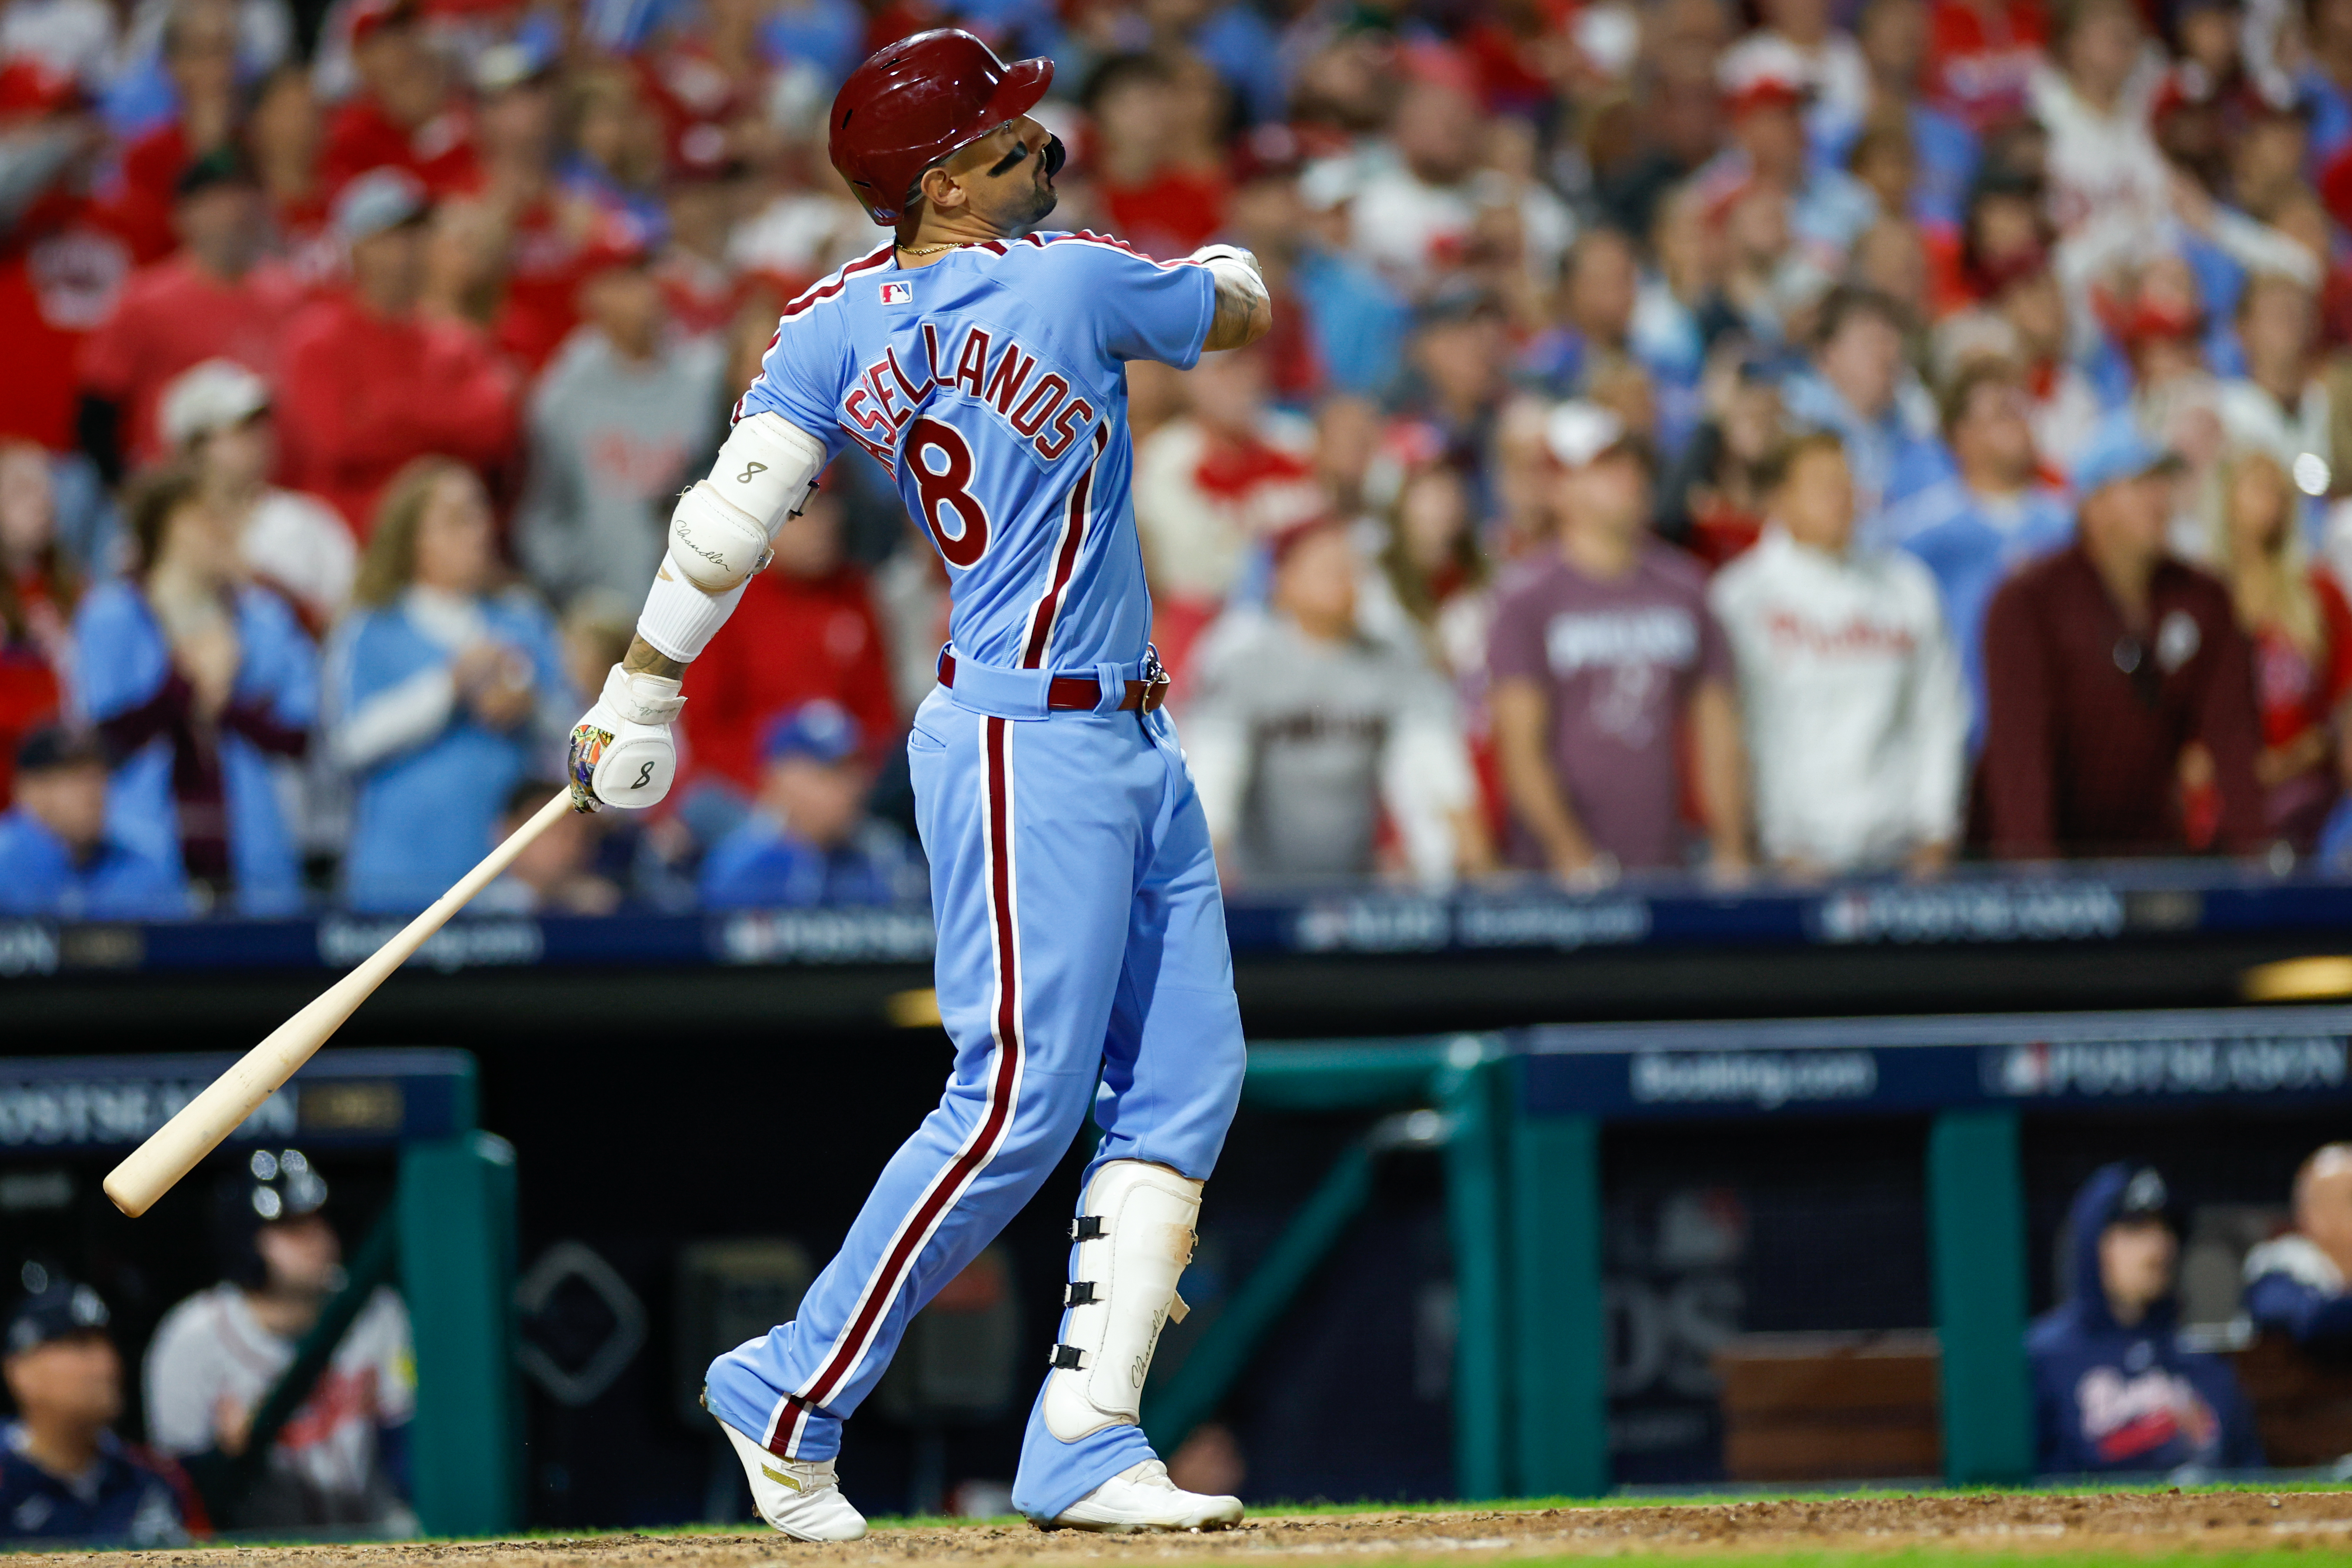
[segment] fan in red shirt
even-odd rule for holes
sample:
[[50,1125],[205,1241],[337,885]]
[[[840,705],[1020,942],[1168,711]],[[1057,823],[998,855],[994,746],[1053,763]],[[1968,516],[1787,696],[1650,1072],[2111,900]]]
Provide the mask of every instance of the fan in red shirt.
[[1275,313],[1274,325],[1260,343],[1268,365],[1269,384],[1277,401],[1311,405],[1327,392],[1328,371],[1316,339],[1312,317],[1297,294],[1297,268],[1307,248],[1313,219],[1300,195],[1299,176],[1303,163],[1301,139],[1288,126],[1272,123],[1255,128],[1237,144],[1233,160],[1233,183],[1223,235],[1257,257]]
[[562,193],[554,175],[559,110],[551,63],[513,44],[488,49],[477,63],[478,175],[468,196],[486,205],[509,229],[505,286],[493,330],[499,347],[527,374],[537,372],[576,325],[582,258],[598,233],[601,216],[593,202]]
[[1931,12],[1928,68],[1932,97],[1979,132],[2023,111],[2031,73],[2042,60],[2048,26],[2041,0],[1937,0]]
[[369,170],[391,165],[410,172],[436,198],[472,187],[478,180],[471,116],[450,91],[446,70],[423,40],[415,0],[360,0],[352,23],[352,60],[362,89],[334,112],[328,129],[321,174],[331,194]]
[[727,251],[733,223],[742,205],[742,165],[728,155],[725,134],[713,125],[694,126],[677,143],[665,193],[669,236],[653,271],[673,321],[682,332],[697,335],[718,331],[732,320],[744,296],[740,270]]
[[165,384],[196,363],[219,357],[233,360],[266,377],[275,374],[278,335],[303,296],[299,282],[283,268],[256,262],[263,233],[261,195],[250,171],[231,149],[206,153],[181,174],[173,225],[184,244],[178,253],[131,276],[111,317],[84,344],[81,362],[82,396],[79,427],[83,444],[105,473],[120,474],[125,454],[136,467],[165,455],[155,420],[156,403]]
[[248,149],[268,212],[273,237],[291,269],[307,279],[319,280],[333,276],[339,262],[339,248],[328,233],[329,196],[319,164],[323,135],[320,112],[308,68],[289,65],[270,75],[257,90],[247,129]]
[[510,454],[516,433],[517,382],[480,331],[459,321],[420,320],[425,198],[413,175],[383,168],[351,183],[334,203],[333,228],[350,247],[352,284],[306,305],[289,322],[281,344],[278,384],[285,484],[331,500],[364,539],[383,485],[413,458],[438,453],[488,469]]
[[1462,37],[1461,44],[1476,78],[1480,98],[1489,114],[1540,115],[1578,72],[1583,61],[1572,30],[1580,7],[1576,0],[1496,0],[1485,19],[1472,25]]
[[764,30],[775,7],[771,0],[707,0],[699,8],[699,27],[671,29],[643,64],[645,98],[662,121],[674,160],[683,141],[699,132],[717,132],[730,153],[759,163],[774,151],[781,133],[774,115],[779,96],[821,98],[824,89],[813,68],[793,62]]
[[786,521],[773,540],[774,563],[751,579],[727,626],[686,675],[684,723],[695,768],[751,794],[758,785],[761,765],[755,742],[774,716],[820,698],[836,702],[857,720],[870,747],[878,750],[902,732],[889,675],[887,647],[865,573],[843,557],[841,504],[822,487],[803,512]]
[[75,82],[28,55],[0,65],[0,132],[12,141],[12,179],[35,194],[0,233],[0,437],[17,436],[54,451],[73,446],[78,362],[83,339],[108,316],[131,264],[129,249],[86,190],[96,139]]
[[1115,233],[1147,256],[1178,257],[1213,238],[1222,225],[1228,189],[1224,169],[1214,153],[1197,154],[1197,120],[1216,110],[1202,100],[1205,94],[1221,107],[1223,92],[1206,66],[1207,81],[1187,80],[1156,56],[1117,56],[1098,68],[1087,83],[1082,99],[1093,119],[1093,169]]
[[2224,466],[2212,537],[2218,570],[2231,592],[2241,626],[2251,639],[2263,745],[2255,759],[2255,776],[2265,791],[2268,829],[2303,851],[2312,848],[2341,790],[2346,731],[2339,720],[2352,687],[2352,608],[2329,574],[2305,562],[2299,526],[2300,496],[2276,458],[2261,449],[2242,452]]
[[15,754],[21,739],[56,716],[61,705],[62,685],[59,677],[70,642],[69,624],[79,584],[57,537],[55,500],[47,453],[28,443],[0,441],[0,809],[9,803]]
[[122,190],[118,202],[136,258],[144,264],[168,254],[177,242],[173,224],[176,186],[183,174],[198,156],[236,144],[241,117],[237,72],[237,16],[228,0],[182,0],[169,10],[163,29],[160,56],[180,105],[176,115],[140,135],[122,153]]

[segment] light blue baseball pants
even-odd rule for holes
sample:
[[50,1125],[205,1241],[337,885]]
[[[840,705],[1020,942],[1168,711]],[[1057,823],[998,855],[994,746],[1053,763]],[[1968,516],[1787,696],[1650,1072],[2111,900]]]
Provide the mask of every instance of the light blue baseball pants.
[[[839,1252],[813,1284],[795,1320],[718,1358],[708,1372],[708,1404],[721,1420],[784,1457],[820,1461],[837,1453],[841,1423],[874,1387],[914,1314],[997,1235],[1055,1169],[1092,1105],[1103,1135],[1088,1170],[1117,1158],[1159,1162],[1197,1180],[1209,1177],[1237,1102],[1245,1059],[1219,887],[1203,816],[1166,714],[1068,711],[1019,721],[974,711],[937,689],[919,709],[908,746],[938,931],[936,991],[956,1058],[942,1100],[886,1165]],[[1052,1517],[1151,1452],[1139,1427],[1118,1425],[1071,1445],[1052,1437],[1033,1407],[1013,1489],[1014,1506],[1034,1518]]]

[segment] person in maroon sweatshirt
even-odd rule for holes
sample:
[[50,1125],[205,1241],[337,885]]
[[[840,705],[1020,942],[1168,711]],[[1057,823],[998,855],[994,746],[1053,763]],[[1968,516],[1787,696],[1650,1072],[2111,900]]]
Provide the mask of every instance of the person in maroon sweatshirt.
[[2199,847],[2244,854],[2261,847],[2264,804],[2252,765],[2260,744],[2251,653],[2222,584],[2166,553],[2173,458],[2119,415],[2097,430],[2076,460],[2078,543],[2023,568],[1994,595],[1984,628],[1989,718],[1976,799],[1980,837],[1996,858],[2186,853]]
[[282,483],[330,500],[364,540],[380,490],[411,458],[436,454],[455,458],[478,469],[493,468],[510,454],[517,430],[517,380],[480,331],[464,322],[421,319],[417,308],[423,279],[425,195],[415,176],[389,167],[370,172],[346,187],[333,204],[332,227],[350,248],[352,285],[305,306],[289,320],[280,344],[278,403],[283,454]]

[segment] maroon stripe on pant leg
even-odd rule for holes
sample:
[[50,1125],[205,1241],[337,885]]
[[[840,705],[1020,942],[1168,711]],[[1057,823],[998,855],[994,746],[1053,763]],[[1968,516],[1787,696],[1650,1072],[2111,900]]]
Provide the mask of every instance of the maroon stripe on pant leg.
[[789,1458],[806,1409],[822,1404],[856,1363],[880,1317],[897,1293],[939,1216],[990,1158],[1012,1114],[1021,1052],[1017,924],[1012,904],[1008,721],[993,717],[984,720],[983,777],[990,866],[988,891],[997,966],[998,1002],[992,1020],[996,1057],[981,1131],[928,1189],[866,1292],[857,1315],[806,1388],[787,1397],[770,1447]]

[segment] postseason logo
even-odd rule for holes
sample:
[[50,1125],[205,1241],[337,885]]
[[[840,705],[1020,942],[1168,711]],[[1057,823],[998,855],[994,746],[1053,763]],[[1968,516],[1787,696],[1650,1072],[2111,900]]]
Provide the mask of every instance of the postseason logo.
[[913,293],[911,284],[902,281],[884,281],[879,286],[880,303],[887,306],[912,304]]
[[1988,1093],[2001,1098],[2084,1097],[2306,1091],[2343,1089],[2347,1081],[2347,1040],[2338,1034],[2314,1034],[2169,1039],[2044,1042],[1987,1048],[1980,1059],[1981,1080]]

